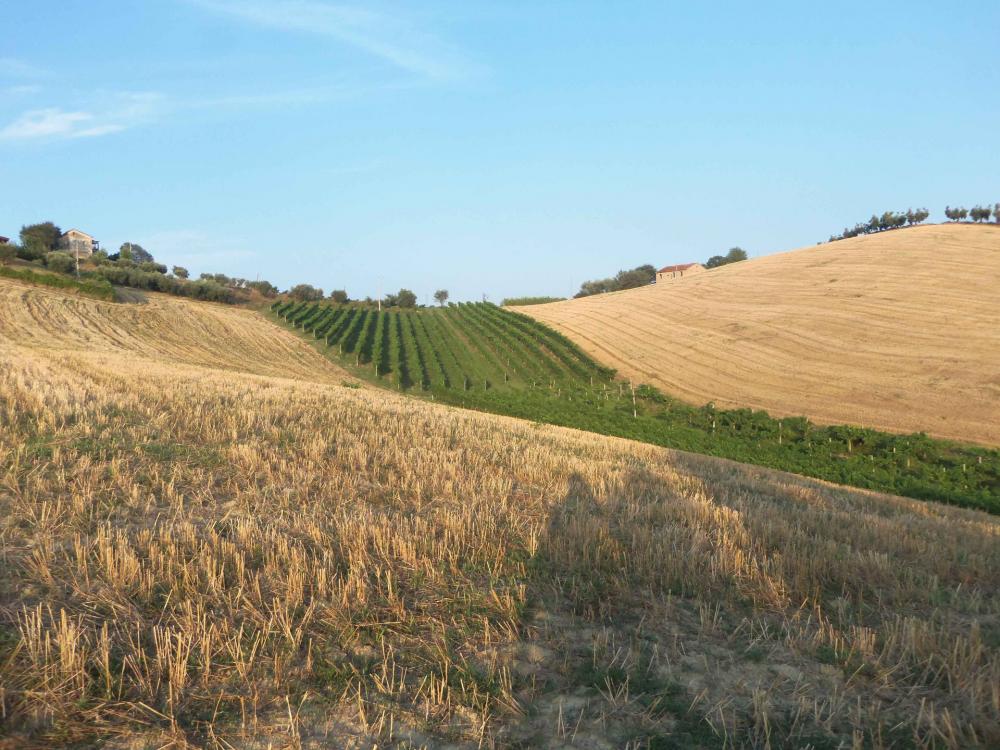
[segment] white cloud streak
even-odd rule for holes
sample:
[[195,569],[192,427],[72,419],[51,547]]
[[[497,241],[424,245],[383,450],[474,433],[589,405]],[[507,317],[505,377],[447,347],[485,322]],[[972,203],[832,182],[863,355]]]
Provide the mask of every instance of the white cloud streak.
[[100,97],[99,106],[86,109],[69,110],[58,107],[39,108],[25,112],[0,130],[0,141],[16,141],[74,139],[98,137],[120,132],[151,119],[161,105],[163,99],[159,94],[148,93],[122,93]]
[[438,40],[405,19],[358,5],[305,0],[187,0],[196,6],[272,30],[311,34],[330,38],[362,50],[395,66],[430,79],[445,80],[465,77],[470,67],[453,51],[449,50]]

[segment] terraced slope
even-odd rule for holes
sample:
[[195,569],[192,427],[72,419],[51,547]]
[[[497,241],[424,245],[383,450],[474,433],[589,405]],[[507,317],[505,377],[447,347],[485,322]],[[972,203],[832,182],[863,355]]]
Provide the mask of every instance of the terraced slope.
[[116,353],[178,365],[185,364],[287,377],[301,377],[323,382],[338,382],[344,372],[311,349],[297,337],[270,323],[256,312],[230,306],[193,302],[165,295],[147,294],[145,304],[119,304],[70,295],[0,279],[0,345],[15,344],[63,352],[78,351],[94,356]]
[[[0,344],[0,703],[0,746],[14,748],[96,747],[463,748],[996,747],[1000,740],[1000,521],[983,513],[855,490],[623,440],[442,406],[381,389],[354,390],[304,379],[322,371],[260,317],[189,301],[141,309],[16,294],[5,296]],[[299,362],[272,366],[302,379],[257,375],[274,352]],[[232,336],[188,348],[175,337],[183,332]]]
[[934,225],[887,232],[760,258],[646,288],[557,303],[516,309],[560,330],[598,360],[630,376],[691,402],[766,409],[776,415],[805,415],[821,422],[864,425],[902,432],[924,431],[934,436],[1000,445],[1000,226]]

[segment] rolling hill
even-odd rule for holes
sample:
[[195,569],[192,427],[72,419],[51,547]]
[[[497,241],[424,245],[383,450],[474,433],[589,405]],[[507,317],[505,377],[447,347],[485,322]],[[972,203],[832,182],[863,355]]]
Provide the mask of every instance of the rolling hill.
[[922,225],[758,258],[646,288],[516,309],[558,329],[603,364],[692,403],[764,409],[777,416],[804,415],[823,423],[865,425],[896,432],[923,432],[940,437],[1000,446],[1000,226]]
[[142,304],[117,304],[0,279],[0,348],[13,345],[97,357],[127,354],[131,358],[168,363],[172,366],[193,365],[285,377],[302,377],[321,382],[339,382],[344,372],[284,330],[267,322],[253,311],[221,304],[193,304],[181,298],[160,294],[136,294]]
[[999,741],[1000,521],[980,512],[867,492],[639,443],[435,404],[384,390],[342,388],[338,370],[299,338],[252,312],[151,295],[147,306],[100,303],[0,281],[0,532],[5,572],[0,581],[0,744],[6,747],[515,747],[901,746],[967,747]]

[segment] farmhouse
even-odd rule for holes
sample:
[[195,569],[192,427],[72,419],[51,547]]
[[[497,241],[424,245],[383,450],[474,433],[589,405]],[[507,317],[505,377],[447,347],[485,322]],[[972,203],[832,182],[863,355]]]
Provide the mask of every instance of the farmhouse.
[[9,243],[9,239],[8,237],[0,236],[0,245],[5,245]]
[[60,238],[59,244],[61,249],[63,249],[72,255],[79,258],[86,258],[91,256],[95,250],[99,249],[99,245],[98,241],[88,234],[77,229],[71,229],[64,233]]
[[686,274],[696,273],[705,270],[704,266],[699,263],[688,263],[682,264],[667,266],[659,270],[656,275],[657,282],[669,279],[682,277]]

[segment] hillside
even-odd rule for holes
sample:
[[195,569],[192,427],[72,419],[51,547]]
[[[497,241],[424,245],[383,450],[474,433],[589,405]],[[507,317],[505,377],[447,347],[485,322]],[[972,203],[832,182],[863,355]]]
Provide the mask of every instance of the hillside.
[[859,487],[1000,512],[1000,452],[976,446],[881,432],[856,426],[822,428],[802,418],[780,419],[758,412],[693,407],[646,386],[633,389],[608,368],[602,367],[566,337],[540,322],[488,303],[463,303],[440,308],[377,311],[371,307],[320,302],[275,301],[268,314],[351,373],[369,383],[459,406],[639,440],[666,447],[718,456]]
[[1000,228],[995,226],[931,225],[866,236],[755,259],[646,288],[518,309],[564,333],[600,362],[693,403],[764,409],[776,415],[804,415],[823,423],[866,425],[899,432],[925,431],[934,436],[1000,446]]
[[379,390],[330,386],[331,365],[317,362],[300,341],[253,313],[186,301],[153,301],[146,307],[85,302],[75,297],[4,287],[0,317],[0,523],[5,573],[0,583],[0,741],[11,747],[89,746],[105,739],[105,747],[676,747],[900,745],[963,747],[999,742],[1000,522],[984,513],[865,492],[637,443],[443,406]]
[[116,304],[0,279],[0,346],[14,344],[61,352],[76,352],[96,357],[126,354],[133,358],[168,363],[173,366],[192,365],[286,377],[301,377],[324,382],[339,382],[344,372],[279,327],[269,324],[254,312],[236,307],[206,303],[200,304],[162,294],[141,294],[144,304]]

